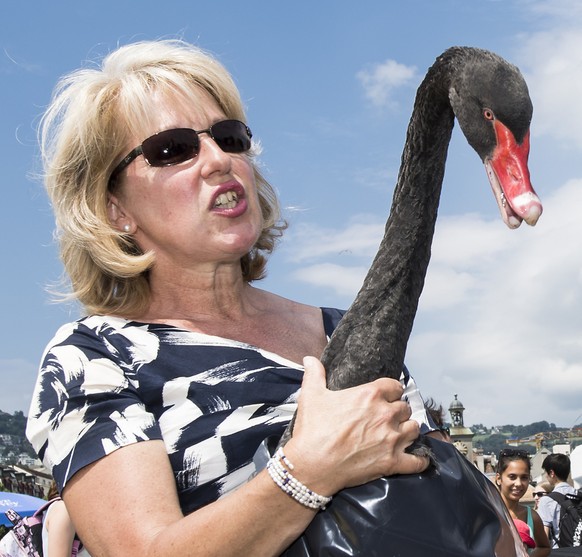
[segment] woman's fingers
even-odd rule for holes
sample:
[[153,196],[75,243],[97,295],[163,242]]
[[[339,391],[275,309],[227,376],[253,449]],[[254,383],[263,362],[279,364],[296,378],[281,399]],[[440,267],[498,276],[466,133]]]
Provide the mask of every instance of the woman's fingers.
[[[405,452],[419,435],[419,427],[416,421],[410,420],[411,410],[407,402],[402,400],[403,388],[399,381],[383,377],[371,383],[339,391],[329,391],[326,386],[326,374],[323,364],[315,357],[306,357],[303,362],[305,370],[297,413],[293,440],[288,448],[291,453],[297,452],[297,460],[302,459],[305,466],[309,468],[305,473],[320,473],[323,462],[331,468],[326,475],[336,489],[356,485],[384,475],[420,473],[430,465],[426,457]],[[295,446],[298,442],[302,452]],[[325,461],[320,457],[325,453]]]
[[391,474],[417,474],[426,470],[430,464],[430,458],[407,453],[403,453],[396,469]]
[[[302,386],[302,391],[309,390],[309,392],[316,390],[327,390],[326,370],[320,360],[312,356],[306,356],[303,360],[304,369],[305,371]],[[374,381],[370,384],[370,388],[378,389],[386,401],[391,402],[400,400],[403,394],[404,390],[400,382],[394,379],[385,378],[381,378]],[[352,389],[361,389],[366,386],[352,387]]]
[[[381,378],[376,380],[371,384],[378,388],[383,395],[386,401],[391,402],[400,401],[404,393],[404,389],[401,383],[394,379],[385,378]],[[408,404],[404,403],[407,407],[408,407]]]
[[317,358],[310,356],[306,356],[303,360],[304,369],[305,371],[302,386],[302,391],[308,390],[310,392],[313,390],[326,389],[326,374],[324,366]]

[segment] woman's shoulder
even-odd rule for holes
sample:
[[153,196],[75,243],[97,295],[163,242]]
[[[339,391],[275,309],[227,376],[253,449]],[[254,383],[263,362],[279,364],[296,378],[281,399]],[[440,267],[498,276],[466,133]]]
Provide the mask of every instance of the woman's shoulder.
[[41,371],[56,373],[65,369],[81,371],[91,362],[108,362],[109,367],[119,364],[125,369],[132,368],[135,362],[153,361],[158,353],[161,342],[159,334],[148,325],[137,323],[118,317],[91,315],[62,325],[47,344],[41,358]]
[[291,311],[295,316],[311,319],[316,327],[320,327],[322,320],[326,335],[329,337],[333,332],[339,323],[346,311],[341,309],[322,306],[315,306],[298,302],[287,300],[288,304],[288,311]]
[[254,291],[259,296],[278,312],[284,312],[296,314],[313,315],[321,316],[321,314],[329,316],[338,320],[345,314],[346,310],[331,307],[321,306],[316,306],[290,299],[268,291],[255,288]]
[[90,337],[96,342],[101,342],[105,339],[120,338],[130,339],[141,333],[142,335],[149,333],[148,325],[136,323],[120,317],[104,315],[89,315],[64,324],[59,327],[47,345],[47,350],[57,346],[61,346],[73,343],[77,343],[82,336],[87,343]]
[[125,327],[131,322],[127,320],[119,317],[102,315],[88,315],[73,321],[62,324],[57,330],[50,342],[52,344],[56,344],[76,333],[79,334],[80,331],[89,330],[95,331],[98,335],[109,329],[116,330],[120,330]]

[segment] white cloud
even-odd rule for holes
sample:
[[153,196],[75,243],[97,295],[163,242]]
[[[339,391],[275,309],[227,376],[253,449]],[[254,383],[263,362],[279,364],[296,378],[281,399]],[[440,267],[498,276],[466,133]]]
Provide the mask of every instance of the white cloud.
[[358,291],[368,270],[367,266],[355,266],[351,267],[330,263],[322,263],[305,267],[293,274],[296,279],[302,282],[315,286],[323,287],[334,292],[339,296],[345,296],[354,297],[354,293]]
[[[433,253],[406,360],[424,393],[448,405],[456,392],[467,408],[467,423],[528,423],[548,419],[560,425],[571,425],[572,414],[581,414],[582,365],[582,252],[579,247],[582,236],[582,221],[574,208],[582,206],[582,180],[573,180],[558,188],[544,200],[544,212],[537,226],[508,231],[498,218],[488,220],[475,214],[439,218],[433,245]],[[353,298],[359,289],[382,236],[384,224],[355,219],[343,229],[304,228],[293,240],[295,261],[317,261],[293,274],[296,280]]]
[[395,89],[409,84],[415,80],[417,76],[417,68],[413,66],[407,66],[390,59],[380,64],[372,65],[363,70],[359,71],[356,76],[364,88],[365,96],[375,105],[379,107],[390,106],[394,106],[392,95]]
[[377,251],[383,234],[385,223],[380,223],[375,215],[359,215],[352,218],[345,228],[339,229],[304,223],[296,226],[288,232],[283,250],[286,259],[300,269],[292,272],[293,280],[310,286],[323,288],[337,296],[352,301],[362,284],[373,257]]
[[[475,213],[450,216],[438,219],[432,251],[432,261],[453,266],[463,265],[482,266],[493,260],[508,242],[517,242],[517,235],[507,237],[507,230],[499,224],[499,219],[487,220]],[[450,246],[455,246],[452,250]]]
[[[517,53],[517,60],[526,78],[534,106],[534,118],[531,131],[536,135],[547,135],[559,140],[568,148],[582,149],[582,104],[580,100],[582,96],[582,35],[580,31],[580,19],[582,7],[577,5],[577,13],[572,12],[566,21],[550,29],[523,37]],[[557,6],[566,9],[558,1]]]
[[[444,218],[444,228],[456,227],[456,234],[435,235],[435,255],[428,272],[426,290],[436,299],[448,291],[438,275],[440,269],[458,273],[467,273],[471,278],[471,293],[458,304],[437,312],[434,306],[421,301],[414,332],[408,349],[408,362],[425,392],[448,404],[455,392],[470,411],[469,422],[497,423],[528,423],[552,417],[555,423],[572,426],[571,415],[582,412],[580,397],[582,390],[582,278],[582,253],[579,248],[582,231],[582,222],[571,208],[582,205],[582,179],[565,184],[545,200],[545,211],[536,228],[504,232],[510,240],[497,243],[493,255],[483,250],[484,259],[468,258],[465,265],[449,255],[464,245],[464,236],[472,234],[474,228],[459,218],[454,222]],[[446,245],[440,243],[446,236]]]
[[304,262],[320,258],[337,256],[344,257],[359,257],[370,258],[376,253],[383,233],[384,223],[379,223],[377,217],[360,215],[351,219],[349,224],[343,229],[333,229],[310,224],[297,225],[288,235],[287,243],[290,247],[287,251],[289,260],[297,263]]
[[540,14],[546,17],[552,17],[557,19],[558,23],[565,21],[572,23],[575,19],[582,20],[582,4],[577,0],[526,0],[529,10],[533,13]]
[[467,300],[475,286],[476,279],[469,272],[459,272],[447,267],[438,266],[432,267],[430,278],[430,282],[425,285],[422,296],[422,303],[425,310],[442,310],[459,304]]

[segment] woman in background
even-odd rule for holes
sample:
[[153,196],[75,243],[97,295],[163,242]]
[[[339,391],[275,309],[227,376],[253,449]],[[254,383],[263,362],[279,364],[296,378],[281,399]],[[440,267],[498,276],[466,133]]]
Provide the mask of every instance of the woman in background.
[[[42,535],[43,557],[70,557],[75,554],[78,557],[91,557],[86,549],[82,547],[80,540],[76,535],[75,528],[73,524],[64,502],[60,498],[52,503],[43,514],[42,529]],[[50,501],[58,497],[57,483],[53,481],[46,498]]]
[[541,482],[536,485],[532,494],[534,498],[534,509],[537,511],[541,498],[546,495],[552,491],[553,487],[549,482]]
[[541,520],[536,511],[524,505],[519,502],[526,492],[531,480],[531,464],[528,452],[510,449],[504,449],[499,454],[497,467],[496,482],[502,497],[514,521],[522,539],[531,556],[538,557],[547,557],[551,553],[550,545]]

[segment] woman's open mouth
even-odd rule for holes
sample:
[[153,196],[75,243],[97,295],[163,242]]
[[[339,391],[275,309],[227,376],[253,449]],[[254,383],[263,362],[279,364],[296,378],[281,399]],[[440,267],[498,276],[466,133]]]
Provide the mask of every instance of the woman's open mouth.
[[237,206],[239,196],[236,192],[232,191],[227,191],[229,192],[219,194],[215,200],[214,207],[217,208],[222,208],[231,209]]

